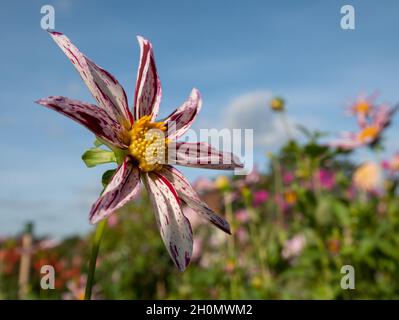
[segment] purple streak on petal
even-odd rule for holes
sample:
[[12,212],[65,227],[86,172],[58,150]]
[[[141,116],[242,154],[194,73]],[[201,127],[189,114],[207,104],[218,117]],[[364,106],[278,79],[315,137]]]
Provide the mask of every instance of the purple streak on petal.
[[128,202],[134,199],[138,195],[140,188],[140,177],[138,168],[126,157],[122,165],[118,169],[105,189],[103,193],[97,201],[93,205],[89,217],[91,223],[95,223],[105,218],[115,211],[123,206]]
[[197,89],[193,89],[188,100],[184,103],[170,115],[169,115],[165,121],[165,125],[167,128],[168,139],[172,140],[177,139],[183,135],[190,127],[194,121],[196,117],[200,111],[202,103],[200,94]]
[[186,204],[197,213],[204,219],[210,222],[223,231],[229,234],[231,233],[229,223],[223,218],[214,213],[199,197],[188,181],[180,171],[175,168],[171,166],[164,166],[162,171],[159,173],[162,175],[171,183],[176,190],[179,196],[184,202]]
[[142,37],[138,36],[138,39],[140,47],[140,57],[136,83],[134,104],[133,111],[134,119],[138,119],[145,115],[151,115],[153,120],[155,119],[158,113],[162,91],[160,81],[158,77],[155,62],[152,46],[150,42]]
[[198,142],[194,143],[186,142],[178,142],[170,144],[168,148],[168,164],[176,164],[184,166],[202,168],[224,170],[233,170],[236,168],[243,168],[243,165],[237,156],[236,157],[233,153],[220,151],[209,144],[204,142]]
[[106,112],[95,105],[82,102],[77,100],[73,100],[65,97],[57,96],[51,96],[37,101],[35,102],[39,104],[61,113],[87,128],[95,134],[109,143],[120,148],[126,148],[127,146],[121,138],[122,129],[120,124],[111,119]]
[[180,271],[184,271],[186,264],[186,252],[188,253],[188,257],[191,257],[193,243],[192,230],[189,221],[184,215],[179,204],[173,185],[164,177],[161,178],[160,175],[152,173],[143,173],[142,177],[149,194],[154,209],[157,222],[164,243],[172,259]]
[[64,35],[61,33],[50,32],[51,36],[73,64],[79,73],[100,107],[104,109],[114,120],[121,122],[129,130],[131,124],[132,116],[130,113],[125,93],[122,87],[110,73],[98,66],[79,51],[77,47]]

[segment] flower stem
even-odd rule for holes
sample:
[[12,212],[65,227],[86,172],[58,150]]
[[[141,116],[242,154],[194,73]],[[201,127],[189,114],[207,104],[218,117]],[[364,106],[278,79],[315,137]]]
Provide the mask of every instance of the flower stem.
[[292,131],[290,126],[288,122],[284,112],[281,112],[280,114],[280,118],[286,134],[289,141],[293,141],[294,140]]
[[91,299],[93,283],[94,283],[94,278],[96,266],[97,258],[101,242],[105,228],[106,224],[106,218],[98,223],[94,237],[92,251],[90,260],[89,269],[85,291],[85,295],[84,299],[86,300],[90,300]]

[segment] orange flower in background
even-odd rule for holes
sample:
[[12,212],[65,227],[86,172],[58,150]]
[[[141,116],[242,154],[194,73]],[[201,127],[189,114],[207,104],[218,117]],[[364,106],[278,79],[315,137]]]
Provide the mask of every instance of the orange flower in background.
[[327,240],[327,245],[328,251],[332,254],[338,254],[340,250],[341,246],[340,241],[338,239],[334,238]]
[[353,178],[353,182],[356,187],[360,190],[367,192],[374,191],[378,189],[381,185],[381,171],[380,167],[376,164],[372,162],[366,162],[359,166],[354,173]]
[[296,203],[297,197],[296,193],[293,191],[288,191],[284,192],[284,198],[285,202],[289,205],[294,205]]

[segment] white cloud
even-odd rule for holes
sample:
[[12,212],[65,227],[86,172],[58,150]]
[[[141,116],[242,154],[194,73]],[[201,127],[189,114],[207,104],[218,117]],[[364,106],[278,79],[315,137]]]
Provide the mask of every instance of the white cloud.
[[[245,129],[254,129],[254,147],[267,147],[280,145],[286,141],[288,137],[281,114],[273,113],[269,108],[269,102],[272,96],[271,92],[262,90],[260,91],[255,91],[240,95],[231,101],[231,103],[226,106],[222,114],[224,127],[232,129],[236,128]],[[292,132],[293,130],[292,121],[287,118],[287,122]]]

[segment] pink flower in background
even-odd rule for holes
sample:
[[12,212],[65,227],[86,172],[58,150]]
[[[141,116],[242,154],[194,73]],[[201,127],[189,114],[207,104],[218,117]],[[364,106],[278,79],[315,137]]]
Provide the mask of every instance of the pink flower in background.
[[399,170],[399,153],[397,153],[389,160],[383,160],[381,164],[384,170],[388,170],[392,172],[398,172]]
[[257,184],[260,180],[261,179],[261,175],[257,168],[257,166],[255,165],[252,171],[247,175],[246,175],[244,179],[235,180],[234,182],[234,186],[239,189],[252,186]]
[[202,254],[203,240],[200,238],[195,238],[193,244],[193,249],[192,260],[196,261],[196,260],[200,259]]
[[349,201],[350,200],[354,200],[356,196],[356,187],[352,184],[346,191],[346,195]]
[[285,259],[289,259],[298,256],[302,251],[306,244],[306,239],[304,235],[302,234],[298,234],[293,237],[285,242],[284,247],[282,251],[282,257]]
[[236,211],[235,216],[236,220],[240,222],[241,223],[245,223],[249,221],[249,216],[248,211],[244,209],[239,209],[241,210]]
[[390,161],[390,168],[391,170],[397,172],[395,171],[399,171],[399,153],[396,153],[392,158]]
[[[133,106],[130,110],[124,89],[110,73],[98,66],[81,52],[66,36],[58,32],[50,32],[51,36],[73,64],[96,100],[97,105],[59,96],[52,96],[37,101],[37,103],[65,115],[93,132],[97,138],[113,151],[118,162],[118,168],[102,194],[92,207],[90,213],[90,223],[95,223],[105,218],[135,198],[139,192],[141,179],[149,193],[162,239],[169,253],[179,270],[184,270],[190,261],[193,245],[191,224],[183,213],[182,206],[187,205],[204,218],[225,232],[230,233],[230,228],[228,222],[214,213],[199,197],[182,173],[169,164],[175,164],[199,168],[231,170],[243,166],[233,154],[219,151],[206,143],[188,143],[175,141],[185,134],[195,119],[201,108],[201,98],[198,89],[192,89],[189,99],[162,121],[156,121],[161,100],[161,87],[156,68],[152,45],[148,40],[138,36],[141,51]],[[159,161],[159,156],[168,154],[167,163]],[[169,157],[173,150],[173,162]]]
[[336,174],[334,171],[323,169],[321,169],[317,172],[321,187],[327,189],[325,190],[329,190],[333,189],[336,183]]
[[237,238],[240,243],[244,243],[248,241],[249,237],[248,231],[244,228],[242,227],[238,227],[235,233],[236,233]]
[[293,181],[295,177],[293,173],[291,172],[285,172],[283,176],[283,180],[284,184],[288,185],[289,184]]
[[109,227],[112,228],[116,227],[117,224],[119,219],[117,215],[110,215],[107,222]]
[[290,207],[286,202],[283,195],[277,193],[275,194],[274,195],[274,200],[277,205],[282,211],[286,211]]
[[375,107],[375,100],[377,99],[378,95],[379,94],[375,93],[368,97],[364,95],[359,96],[355,101],[351,103],[348,109],[348,114],[356,116],[359,124],[360,125],[364,123],[369,115],[374,111]]
[[346,150],[350,150],[364,146],[369,145],[373,145],[378,142],[385,128],[388,127],[394,114],[397,110],[399,106],[396,106],[392,108],[386,105],[381,105],[374,108],[372,112],[369,117],[359,123],[361,129],[357,132],[345,132],[341,134],[341,139],[334,141],[329,143],[330,146],[335,147]]
[[214,182],[208,178],[202,177],[201,177],[194,181],[193,186],[196,191],[201,194],[214,190],[216,187]]
[[[84,300],[85,294],[85,288],[87,280],[87,276],[86,275],[82,275],[77,279],[73,279],[69,281],[68,280],[67,287],[69,291],[63,294],[62,299],[65,300]],[[91,299],[93,300],[97,300],[99,299],[98,294],[99,290],[99,286],[97,285],[93,287],[93,293]]]
[[261,177],[261,175],[259,171],[258,170],[257,166],[255,165],[253,169],[249,174],[245,176],[245,183],[248,185],[253,185],[259,182]]
[[260,206],[268,200],[269,196],[268,192],[265,190],[258,190],[260,191],[256,191],[253,195],[253,206],[256,207]]
[[381,163],[381,167],[385,170],[390,170],[390,162],[387,160],[382,160]]

